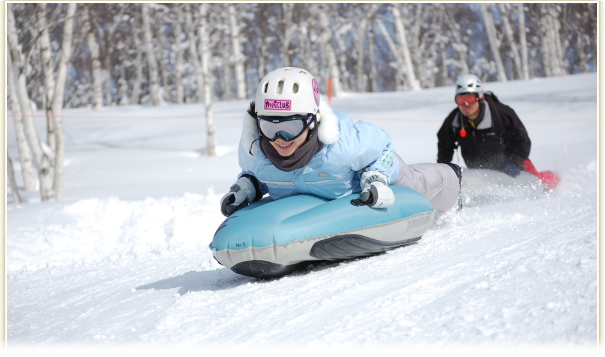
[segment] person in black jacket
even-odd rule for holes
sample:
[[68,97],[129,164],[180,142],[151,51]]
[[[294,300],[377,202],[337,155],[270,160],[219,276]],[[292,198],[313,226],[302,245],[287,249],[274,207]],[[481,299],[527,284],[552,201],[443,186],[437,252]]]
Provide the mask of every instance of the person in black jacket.
[[468,168],[494,169],[515,177],[528,165],[531,146],[531,142],[526,129],[514,110],[510,107],[501,103],[493,93],[483,91],[482,83],[475,75],[465,74],[457,77],[455,101],[458,106],[447,117],[438,132],[438,163],[447,163],[451,162],[455,148],[460,147],[462,156]]

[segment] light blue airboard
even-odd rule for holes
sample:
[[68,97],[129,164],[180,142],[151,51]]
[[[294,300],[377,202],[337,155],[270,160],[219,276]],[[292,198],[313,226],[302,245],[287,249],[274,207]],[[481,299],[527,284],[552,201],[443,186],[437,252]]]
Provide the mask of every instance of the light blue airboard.
[[264,247],[274,244],[287,244],[296,240],[303,240],[396,221],[417,214],[433,210],[429,201],[417,191],[402,186],[390,186],[395,195],[395,202],[392,206],[382,209],[376,209],[365,206],[355,206],[350,203],[352,199],[358,198],[360,194],[354,194],[330,201],[316,196],[303,195],[291,196],[275,201],[265,198],[247,207],[236,212],[224,221],[216,232],[210,247],[219,251],[225,249],[239,250],[251,247]]

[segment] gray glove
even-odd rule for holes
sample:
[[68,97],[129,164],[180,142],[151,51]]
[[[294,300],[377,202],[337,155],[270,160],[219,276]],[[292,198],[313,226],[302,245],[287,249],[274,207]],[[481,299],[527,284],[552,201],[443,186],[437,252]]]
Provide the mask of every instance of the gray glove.
[[257,190],[254,184],[250,178],[246,176],[241,176],[230,188],[230,192],[224,195],[221,199],[221,210],[222,214],[228,217],[229,216],[236,211],[247,206],[254,201],[257,195]]
[[507,174],[512,177],[515,177],[519,175],[520,173],[520,169],[515,166],[511,164],[506,164],[502,167],[501,171]]
[[361,181],[361,185],[362,191],[358,200],[361,204],[365,204],[375,208],[385,208],[393,204],[395,199],[393,192],[387,185],[387,179],[385,175],[376,171],[367,171],[362,174]]

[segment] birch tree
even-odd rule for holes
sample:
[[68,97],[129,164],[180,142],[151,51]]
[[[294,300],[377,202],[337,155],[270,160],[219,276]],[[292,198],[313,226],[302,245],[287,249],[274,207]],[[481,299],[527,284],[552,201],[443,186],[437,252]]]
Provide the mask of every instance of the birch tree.
[[[50,44],[50,38],[46,21],[46,17],[45,4],[37,4],[37,18],[41,31],[40,44],[41,42],[41,53],[44,60],[43,67],[44,68],[45,80],[47,127],[49,145],[53,151],[52,155],[54,172],[52,190],[45,190],[46,195],[42,197],[42,200],[52,200],[50,199],[62,200],[63,196],[63,178],[65,147],[64,140],[62,110],[63,108],[64,90],[66,81],[67,68],[72,52],[73,19],[76,9],[77,3],[68,3],[66,17],[63,27],[62,45],[57,67],[56,78],[55,75]],[[49,183],[44,183],[43,186]]]
[[242,47],[240,35],[240,29],[239,25],[240,21],[235,10],[235,4],[231,3],[228,5],[231,34],[231,40],[233,52],[232,54],[233,58],[237,93],[237,99],[241,100],[246,98],[246,87],[244,63],[244,59],[242,53]]
[[[143,79],[143,63],[142,55],[141,51],[137,51],[135,63],[138,65],[135,66],[136,70],[134,78],[133,89],[129,103],[138,104],[140,103],[141,95],[141,90]],[[134,31],[135,33],[134,35],[136,39],[135,44],[139,44],[138,37],[138,31],[135,27]]]
[[[360,9],[359,18],[359,26],[356,27],[356,53],[357,57],[356,62],[356,87],[358,91],[372,91],[376,86],[376,81],[377,73],[375,55],[375,36],[373,24],[375,20],[375,14],[377,10],[377,5],[369,2],[366,6]],[[366,67],[369,68],[369,73],[366,73]],[[367,43],[367,52],[366,49],[366,41]],[[365,64],[367,59],[367,67]]]
[[55,83],[53,75],[53,67],[50,49],[50,42],[46,19],[46,4],[42,3],[37,3],[35,9],[37,28],[40,35],[39,40],[40,53],[42,61],[42,65],[44,76],[44,103],[46,116],[47,130],[47,145],[41,145],[44,152],[44,161],[48,160],[48,163],[44,162],[43,166],[49,166],[44,168],[40,174],[40,192],[42,201],[56,200],[57,196],[53,186],[53,177],[51,168],[54,164],[56,159],[54,155],[57,149],[57,145],[61,146],[61,141],[57,144],[58,132],[56,127],[55,116],[52,109],[52,101],[54,94],[54,89]]
[[59,201],[63,199],[63,183],[65,150],[62,113],[64,97],[64,90],[66,85],[67,75],[67,68],[72,52],[72,43],[74,16],[77,5],[76,3],[69,3],[67,6],[66,20],[64,24],[63,39],[61,53],[58,66],[55,93],[52,106],[55,119],[57,134],[57,147],[55,155],[54,180],[54,188],[56,193],[56,197]]
[[367,79],[364,73],[365,41],[368,25],[371,20],[366,17],[362,15],[359,24],[356,42],[357,61],[356,66],[356,81],[357,79],[356,87],[358,91],[362,91],[366,89],[366,81]]
[[[318,6],[308,6],[305,13],[303,13],[300,4],[295,4],[298,6],[297,10],[300,11],[298,15],[300,23],[300,29],[301,33],[298,37],[298,41],[301,45],[296,50],[296,54],[299,60],[302,59],[301,62],[306,64],[303,67],[319,78],[321,78],[319,57],[317,54],[318,48],[322,46],[322,40],[321,35],[316,34],[321,31],[318,28],[317,20],[319,16],[317,13]],[[304,16],[308,16],[308,19],[304,20]],[[328,73],[324,78],[331,76]],[[323,83],[328,84],[326,79]]]
[[556,9],[557,4],[540,4],[540,20],[541,42],[541,48],[546,76],[560,76],[565,74],[563,60],[564,62],[563,52],[561,48],[561,43],[559,35],[560,31],[560,24],[557,20],[556,15],[557,10]]
[[15,174],[13,167],[12,160],[7,150],[7,169],[6,173],[8,181],[9,181],[9,185],[13,199],[13,202],[17,204],[21,203],[21,199],[16,181]]
[[508,17],[509,11],[507,10],[511,8],[510,4],[499,3],[498,4],[503,24],[504,33],[508,41],[511,48],[511,52],[513,59],[514,63],[514,67],[516,70],[517,78],[523,78],[523,67],[516,42],[513,34],[513,30]]
[[331,42],[333,36],[330,27],[330,22],[327,16],[327,5],[321,4],[317,9],[317,14],[319,18],[320,33],[322,53],[326,55],[327,59],[328,76],[332,79],[332,94],[335,98],[341,93],[341,83],[340,74],[336,57],[335,51]]
[[184,4],[178,4],[176,7],[175,36],[174,53],[175,69],[175,73],[176,99],[177,104],[182,104],[184,101],[183,77],[182,58],[182,42],[183,38],[182,25],[180,24],[184,23],[183,10]]
[[[161,103],[170,99],[169,78],[169,70],[168,68],[169,58],[171,51],[167,51],[167,41],[164,28],[167,25],[163,22],[157,25],[158,21],[154,21],[156,25],[152,27],[153,38],[157,40],[158,44],[155,48],[159,47],[160,50],[155,49],[157,64],[158,62],[158,79],[159,95],[161,99]],[[168,14],[160,13],[159,15],[163,18]],[[157,12],[155,16],[158,16]]]
[[[17,143],[18,153],[21,165],[21,173],[23,180],[25,191],[33,191],[37,189],[37,184],[34,163],[32,156],[32,150],[30,149],[25,131],[24,121],[24,117],[19,99],[17,95],[18,92],[14,74],[11,55],[7,55],[7,96],[9,105],[13,115],[14,126],[15,130],[15,135]],[[9,12],[11,16],[13,12]]]
[[222,72],[223,80],[220,82],[223,83],[223,99],[228,100],[233,100],[234,96],[232,85],[233,77],[233,70],[234,70],[230,64],[232,61],[232,55],[230,51],[221,51],[221,56],[224,64],[223,67],[223,74]]
[[369,26],[368,37],[368,51],[369,65],[370,71],[368,77],[368,90],[372,92],[377,91],[377,83],[378,73],[376,61],[375,41],[376,41],[375,27],[374,25],[376,19],[372,16],[368,25]]
[[507,81],[507,78],[500,53],[499,41],[497,37],[497,33],[491,11],[491,7],[488,7],[489,5],[481,3],[480,6],[484,21],[486,31],[493,58],[496,65],[497,77],[499,81]]
[[406,88],[406,84],[413,90],[420,90],[421,88],[414,72],[412,60],[401,13],[398,7],[399,4],[390,4],[389,8],[393,15],[393,24],[395,28],[395,33],[396,43],[391,37],[388,30],[385,27],[381,20],[376,22],[376,23],[395,59],[395,63],[394,65],[396,72],[396,90],[403,90]]
[[216,156],[216,149],[215,128],[213,119],[211,82],[210,61],[210,41],[207,28],[207,14],[209,3],[201,3],[199,6],[199,10],[200,20],[198,30],[201,46],[200,50],[201,54],[201,71],[203,78],[203,93],[207,133],[206,138],[207,155],[212,156]]
[[295,4],[289,3],[281,3],[282,19],[281,24],[283,31],[282,30],[283,35],[281,43],[282,44],[280,53],[281,61],[285,66],[289,66],[292,62],[292,54],[290,49],[292,36],[294,30],[293,27],[293,16],[294,8]]
[[149,79],[149,92],[153,106],[158,106],[162,103],[160,95],[158,72],[158,67],[153,44],[152,32],[151,30],[149,9],[150,5],[146,3],[141,4],[142,13],[143,31],[147,62]]
[[60,55],[58,59],[54,59],[50,44],[49,26],[46,19],[46,11],[45,4],[35,4],[33,8],[36,21],[33,29],[35,41],[30,46],[38,46],[42,60],[41,67],[43,71],[44,106],[47,122],[47,136],[48,144],[39,139],[32,120],[33,114],[29,104],[30,100],[26,86],[26,68],[27,64],[23,57],[18,39],[12,7],[8,10],[7,23],[8,41],[11,58],[9,70],[12,70],[10,85],[15,87],[14,91],[19,104],[13,102],[15,108],[19,108],[24,116],[23,125],[23,130],[32,153],[38,172],[40,195],[42,201],[62,199],[63,185],[63,170],[64,150],[62,116],[63,99],[66,80],[67,67],[71,54],[71,47],[73,28],[73,19],[76,8],[76,3],[66,4],[67,10],[64,20],[62,33]]
[[[35,8],[36,24],[39,35],[38,42],[42,62],[41,65],[43,74],[44,98],[43,103],[46,115],[47,123],[47,142],[52,152],[56,150],[56,140],[57,138],[55,126],[55,116],[53,112],[52,102],[53,100],[55,87],[54,70],[54,66],[52,61],[52,57],[49,31],[46,18],[46,3],[36,3]],[[54,158],[51,153],[51,163],[54,163]]]
[[42,150],[42,144],[36,132],[33,121],[33,112],[30,104],[31,100],[28,94],[26,83],[26,65],[19,41],[12,9],[14,5],[8,6],[7,17],[7,37],[10,59],[9,64],[13,64],[7,68],[12,71],[12,77],[14,82],[9,81],[8,84],[14,83],[14,89],[9,92],[14,93],[19,103],[11,109],[21,111],[24,132],[27,142],[31,151],[33,160],[39,174],[38,178],[41,182],[43,175],[50,175],[50,161],[46,155],[47,151]]
[[89,9],[83,12],[83,19],[86,31],[86,42],[90,53],[92,70],[93,101],[93,107],[96,111],[102,109],[103,105],[102,76],[99,46],[95,34],[94,27],[90,18],[90,13]]
[[526,34],[525,15],[524,4],[522,3],[517,4],[519,28],[519,37],[521,52],[522,74],[522,79],[526,80],[530,79],[529,69],[528,50],[527,38]]
[[[197,101],[200,102],[203,100],[203,90],[204,80],[201,66],[200,62],[200,58],[198,48],[198,38],[195,33],[195,27],[192,18],[192,14],[198,5],[199,4],[189,4],[189,10],[185,14],[185,20],[188,31],[189,43],[188,50],[189,48],[189,56],[190,60],[193,64],[195,75],[196,83],[196,87]],[[197,9],[198,14],[200,9]]]
[[403,61],[403,65],[405,69],[405,73],[408,83],[412,90],[416,91],[421,89],[420,85],[416,77],[408,43],[404,24],[398,5],[395,3],[390,5],[393,15],[393,19],[396,31],[396,36]]
[[460,26],[452,17],[447,9],[442,8],[442,14],[443,14],[445,23],[447,24],[449,29],[448,33],[449,33],[453,36],[454,42],[453,48],[456,52],[458,54],[458,58],[456,62],[458,68],[460,68],[461,73],[470,73],[466,57],[468,53],[468,46],[464,43],[463,39],[462,30]]
[[[260,77],[277,66],[301,66],[322,78],[333,77],[335,91],[351,90],[407,90],[448,84],[454,75],[471,70],[482,78],[494,75],[516,78],[557,75],[597,70],[597,5],[580,3],[479,4],[445,3],[374,4],[364,3],[313,4],[293,3],[252,3],[232,4],[219,2],[211,4],[205,28],[210,38],[212,86],[219,86],[220,90],[213,93],[215,99],[223,100],[252,90],[247,88],[247,78]],[[142,4],[97,3],[77,6],[80,12],[89,7],[89,18],[79,17],[74,35],[74,52],[70,67],[74,77],[65,90],[66,107],[110,105],[115,101],[117,87],[118,104],[140,104],[143,95],[152,104],[155,92],[178,103],[204,100],[204,82],[200,63],[199,4]],[[49,33],[52,49],[44,52],[39,49],[45,47],[34,10],[39,7],[33,3],[12,3],[20,44],[24,57],[20,65],[14,60],[12,66],[25,69],[14,73],[17,90],[23,80],[30,99],[40,108],[47,108],[45,74],[42,63],[60,47],[66,4],[47,4]],[[54,148],[54,136],[44,141]],[[103,94],[100,101],[99,87]]]

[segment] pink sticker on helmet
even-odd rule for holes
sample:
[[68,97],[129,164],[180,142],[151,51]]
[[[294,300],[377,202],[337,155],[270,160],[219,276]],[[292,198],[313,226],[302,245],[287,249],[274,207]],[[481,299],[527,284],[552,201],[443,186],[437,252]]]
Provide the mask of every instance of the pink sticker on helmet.
[[317,106],[321,105],[320,104],[320,91],[319,86],[316,80],[314,78],[312,81],[312,87],[315,101]]
[[292,101],[290,100],[268,99],[264,99],[264,110],[285,111],[291,111],[292,109]]

